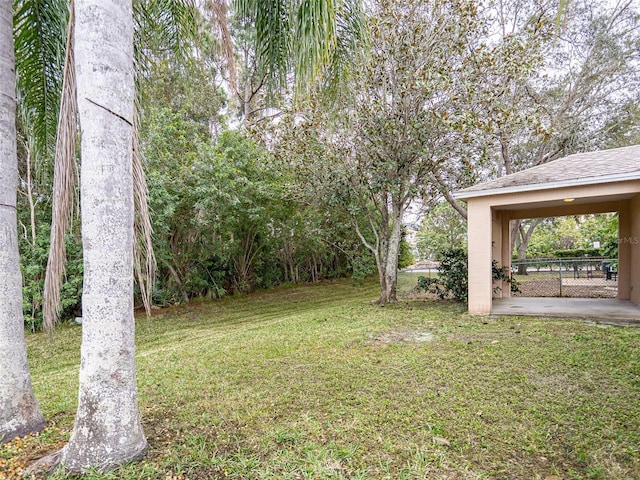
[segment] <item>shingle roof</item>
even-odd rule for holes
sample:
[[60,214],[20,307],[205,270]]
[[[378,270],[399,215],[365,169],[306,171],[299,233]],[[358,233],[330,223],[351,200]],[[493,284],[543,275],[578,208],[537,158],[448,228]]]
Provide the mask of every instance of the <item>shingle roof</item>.
[[624,180],[640,179],[640,145],[571,155],[566,157],[470,187],[456,192],[454,196],[461,199],[501,192],[494,190],[504,190],[504,193],[525,190],[554,188],[569,185],[596,184]]

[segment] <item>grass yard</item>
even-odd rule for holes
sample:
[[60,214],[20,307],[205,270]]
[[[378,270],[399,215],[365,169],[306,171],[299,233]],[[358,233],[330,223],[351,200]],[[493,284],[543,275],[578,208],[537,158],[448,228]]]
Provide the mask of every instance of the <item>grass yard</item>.
[[[281,289],[240,298],[191,304],[138,319],[138,379],[141,412],[150,447],[145,460],[105,475],[91,474],[82,478],[139,479],[552,479],[640,479],[640,329],[597,326],[572,320],[512,317],[490,318],[469,317],[463,307],[452,303],[411,301],[383,308],[369,304],[378,291],[373,282],[357,286],[348,281]],[[50,338],[43,334],[28,335],[30,361],[36,394],[50,425],[42,434],[11,442],[0,448],[0,478],[11,478],[26,463],[62,446],[69,435],[75,411],[80,338],[80,326],[63,326]],[[76,478],[57,474],[53,478]]]

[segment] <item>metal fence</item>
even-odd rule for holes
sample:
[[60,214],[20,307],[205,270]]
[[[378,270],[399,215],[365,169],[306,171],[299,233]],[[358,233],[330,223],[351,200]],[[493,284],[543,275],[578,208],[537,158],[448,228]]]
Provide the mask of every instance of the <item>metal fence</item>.
[[438,273],[437,265],[431,264],[433,265],[425,266],[422,265],[418,268],[411,268],[398,271],[397,278],[397,294],[398,298],[407,299],[417,299],[436,298],[433,294],[429,294],[425,292],[421,292],[417,290],[418,278],[422,276],[429,278],[437,277]]
[[[533,259],[520,263],[514,261],[511,268],[512,276],[518,284],[520,292],[513,296],[540,297],[612,298],[617,297],[617,260],[598,257],[581,258],[549,259]],[[433,277],[438,277],[437,263],[426,266],[422,265],[418,268],[399,271],[398,276],[397,292],[399,298],[435,298],[432,294],[416,291],[418,276]]]
[[512,266],[512,276],[518,283],[520,291],[516,296],[537,297],[567,297],[590,298],[614,298],[617,294],[617,260],[594,257],[587,258],[545,259],[532,259],[522,263],[514,262]]

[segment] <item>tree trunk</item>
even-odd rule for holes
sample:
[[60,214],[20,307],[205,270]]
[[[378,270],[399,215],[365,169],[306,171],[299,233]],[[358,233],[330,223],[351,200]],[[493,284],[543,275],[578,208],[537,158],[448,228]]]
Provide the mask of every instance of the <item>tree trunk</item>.
[[102,471],[143,455],[148,446],[139,417],[134,359],[133,274],[134,210],[132,168],[132,134],[134,89],[133,66],[133,24],[131,0],[75,0],[76,28],[75,32],[77,91],[82,140],[81,149],[81,190],[84,279],[82,302],[83,318],[78,407],[73,431],[69,442],[63,450],[61,462],[68,469],[80,472],[94,467]]
[[518,266],[517,275],[528,275],[527,271],[526,258],[527,243],[521,240],[518,244],[517,249]]
[[533,233],[535,229],[541,221],[541,219],[534,219],[528,226],[526,231],[521,221],[518,224],[518,229],[517,234],[519,234],[519,241],[517,244],[518,266],[518,275],[527,275],[526,256],[526,252]]
[[402,209],[400,204],[394,202],[392,206],[391,223],[390,228],[383,229],[381,232],[381,247],[383,251],[379,264],[380,286],[381,292],[377,303],[384,305],[384,304],[397,302],[397,295],[396,291],[397,281],[398,259],[400,244],[402,236]]
[[519,239],[519,232],[521,220],[511,220],[509,228],[510,228],[510,255],[512,255],[516,247],[517,240]]
[[387,303],[386,268],[387,261],[386,260],[388,252],[387,246],[387,242],[383,239],[381,239],[380,246],[380,252],[376,256],[376,264],[379,276],[380,290],[380,295],[378,299],[375,303],[383,305]]
[[386,258],[385,275],[385,299],[386,303],[392,303],[397,302],[397,295],[396,291],[397,283],[398,259],[400,245],[402,237],[402,210],[399,205],[394,203],[393,207],[392,222],[388,243],[388,253]]
[[189,297],[187,293],[184,289],[184,285],[180,276],[175,268],[169,263],[167,263],[167,268],[170,274],[173,278],[176,284],[183,299],[183,303],[189,303]]
[[4,443],[16,437],[40,431],[46,425],[33,393],[28,367],[24,334],[24,321],[22,309],[22,279],[19,260],[17,209],[18,168],[15,117],[16,110],[13,35],[13,18],[12,1],[0,2],[0,373],[0,443]]

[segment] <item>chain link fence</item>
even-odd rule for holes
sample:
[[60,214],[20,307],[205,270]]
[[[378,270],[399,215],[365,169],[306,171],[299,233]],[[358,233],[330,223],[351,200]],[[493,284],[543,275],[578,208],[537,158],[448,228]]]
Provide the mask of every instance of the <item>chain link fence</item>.
[[424,299],[431,298],[436,299],[435,295],[425,292],[421,292],[417,291],[418,279],[421,275],[428,278],[433,278],[438,276],[438,263],[430,261],[423,261],[407,269],[399,270],[397,274],[397,297],[400,299]]
[[[615,298],[617,294],[617,260],[598,257],[589,258],[539,259],[533,259],[520,263],[514,261],[511,268],[512,277],[517,281],[520,292],[512,295],[527,297],[563,297],[586,298]],[[411,299],[436,297],[432,294],[415,290],[420,276],[431,278],[438,276],[438,265],[435,261],[418,265],[398,272],[397,294],[399,298]]]
[[524,262],[513,262],[512,267],[512,276],[518,283],[520,291],[514,296],[535,297],[564,297],[587,298],[615,298],[617,294],[617,260],[602,258],[592,257],[590,258],[539,259],[528,260]]

